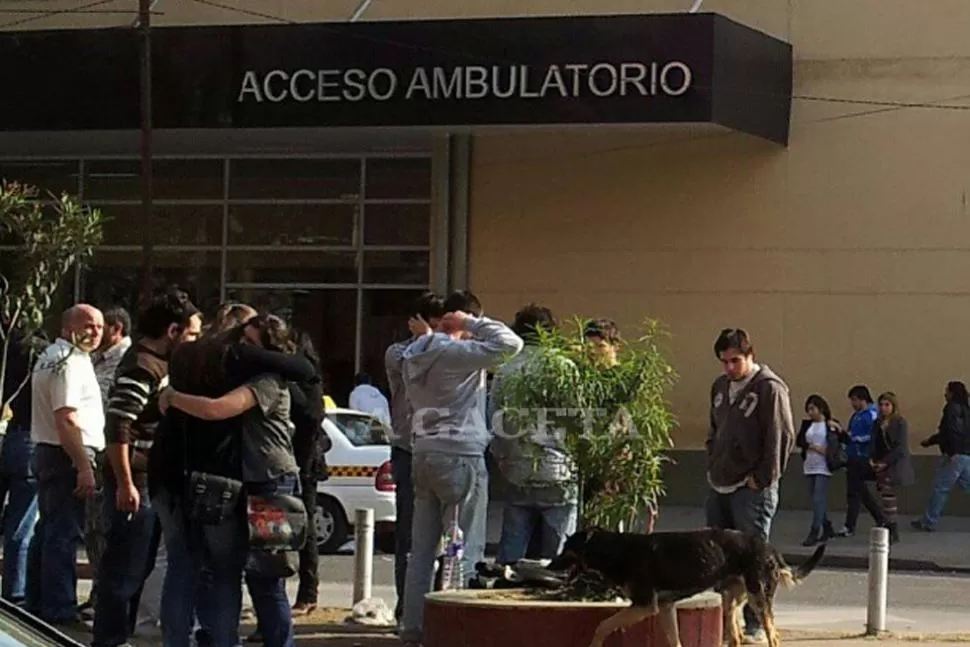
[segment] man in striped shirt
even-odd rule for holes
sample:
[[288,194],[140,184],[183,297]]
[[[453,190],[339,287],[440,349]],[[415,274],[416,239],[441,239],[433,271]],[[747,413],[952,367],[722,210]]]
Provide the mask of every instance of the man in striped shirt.
[[94,647],[117,647],[127,644],[133,633],[141,588],[154,563],[161,536],[159,521],[148,496],[147,477],[148,454],[153,444],[155,430],[162,417],[156,400],[168,377],[168,357],[179,343],[196,340],[201,330],[201,315],[184,292],[173,288],[153,298],[139,314],[137,329],[140,339],[122,358],[110,393],[105,425],[108,465],[104,473],[106,512],[110,518],[102,563],[92,643]]

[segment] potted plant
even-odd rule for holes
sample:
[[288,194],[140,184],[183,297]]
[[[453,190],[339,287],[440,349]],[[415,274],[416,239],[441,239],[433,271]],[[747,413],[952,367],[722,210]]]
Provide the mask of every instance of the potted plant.
[[5,385],[0,410],[0,434],[5,432],[10,413],[10,404],[29,383],[29,374],[11,386],[7,384],[8,362],[13,352],[27,352],[29,366],[44,346],[44,322],[52,307],[57,290],[66,275],[76,263],[82,263],[91,256],[102,237],[103,219],[101,211],[83,206],[74,196],[49,194],[45,201],[38,200],[39,190],[35,187],[0,179],[0,238],[6,244],[19,247],[13,262],[0,271],[0,385]]
[[660,322],[647,319],[633,341],[621,342],[614,362],[606,366],[584,341],[584,323],[578,319],[564,329],[553,331],[539,330],[527,370],[509,374],[502,387],[506,416],[512,416],[518,429],[528,429],[517,439],[528,447],[534,446],[532,433],[555,434],[574,466],[580,504],[580,526],[597,526],[611,530],[629,529],[646,508],[663,494],[662,470],[672,443],[671,432],[677,425],[667,396],[677,377],[667,358],[663,343],[668,334]]

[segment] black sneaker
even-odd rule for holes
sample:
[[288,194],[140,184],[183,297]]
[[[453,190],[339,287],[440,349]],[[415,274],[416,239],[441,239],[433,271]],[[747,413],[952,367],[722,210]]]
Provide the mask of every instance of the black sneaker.
[[842,526],[844,527],[836,534],[837,537],[844,538],[849,538],[853,537],[855,533],[854,529],[852,529],[846,526]]
[[933,532],[936,530],[930,527],[921,519],[916,519],[911,522],[912,528],[918,531],[927,532]]

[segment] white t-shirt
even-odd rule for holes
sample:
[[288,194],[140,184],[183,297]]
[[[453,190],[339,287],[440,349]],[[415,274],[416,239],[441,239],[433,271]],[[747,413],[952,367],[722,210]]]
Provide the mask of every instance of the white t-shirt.
[[64,408],[76,410],[76,421],[82,432],[82,441],[85,446],[98,450],[105,449],[104,429],[105,417],[100,388],[90,356],[63,338],[59,338],[40,355],[35,364],[32,377],[32,406],[31,437],[34,442],[61,446],[56,427],[54,411]]
[[[819,475],[830,476],[831,473],[828,467],[826,457],[808,448],[804,462],[803,471],[804,475]],[[826,422],[820,421],[812,423],[806,432],[806,441],[809,446],[816,445],[827,449],[827,441],[828,431]]]
[[387,398],[383,395],[379,389],[371,385],[361,384],[354,388],[349,397],[349,408],[369,414],[380,420],[387,425],[390,425],[391,418],[389,404]]

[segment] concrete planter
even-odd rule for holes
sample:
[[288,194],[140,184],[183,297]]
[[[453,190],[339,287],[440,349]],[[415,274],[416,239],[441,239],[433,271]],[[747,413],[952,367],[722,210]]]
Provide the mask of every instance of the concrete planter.
[[[464,590],[430,593],[426,598],[423,647],[588,647],[598,624],[624,607],[624,603],[536,601],[503,599],[500,591]],[[706,592],[678,603],[678,620],[682,647],[722,647],[721,595],[710,592]],[[605,647],[626,647],[665,646],[666,642],[655,618],[650,618],[628,630],[614,633],[605,643]]]

